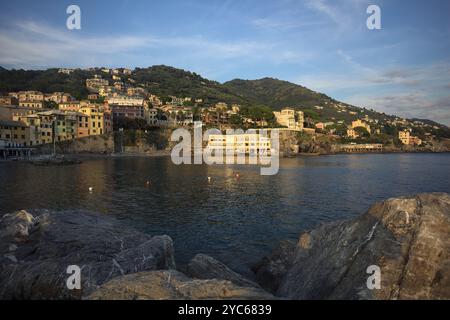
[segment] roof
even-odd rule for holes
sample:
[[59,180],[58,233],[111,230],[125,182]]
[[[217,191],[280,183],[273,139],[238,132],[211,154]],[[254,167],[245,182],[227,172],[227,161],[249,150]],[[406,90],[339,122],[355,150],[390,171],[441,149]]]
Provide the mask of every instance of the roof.
[[0,125],[4,126],[17,127],[26,127],[28,126],[24,123],[20,121],[4,120],[0,120]]
[[48,111],[44,111],[36,113],[39,115],[49,116],[54,115],[65,115],[65,112],[58,110],[50,110]]

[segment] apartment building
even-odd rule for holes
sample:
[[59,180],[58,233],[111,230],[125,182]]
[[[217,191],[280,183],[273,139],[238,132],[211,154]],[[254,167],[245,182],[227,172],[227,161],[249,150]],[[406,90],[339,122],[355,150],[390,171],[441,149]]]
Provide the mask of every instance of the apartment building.
[[402,130],[404,131],[399,131],[399,140],[405,145],[420,145],[424,142],[419,138],[411,135],[411,131],[409,130]]
[[109,85],[109,81],[105,79],[102,79],[101,76],[96,75],[94,78],[87,79],[86,81],[86,85],[87,89],[93,92],[98,92],[101,87],[107,86]]
[[37,112],[42,111],[42,110],[34,108],[25,107],[13,106],[0,106],[0,119],[7,120],[13,120],[14,117],[27,115],[36,113]]
[[73,113],[77,120],[77,133],[76,138],[81,138],[89,136],[89,117],[87,114],[80,112],[75,112]]
[[42,101],[28,101],[22,100],[24,101],[19,101],[19,107],[24,107],[38,109],[42,109],[43,107],[44,106]]
[[44,101],[44,95],[42,92],[36,91],[22,91],[18,92],[13,92],[9,93],[9,95],[15,97],[20,101]]
[[80,108],[79,112],[84,114],[88,116],[88,135],[100,135],[105,133],[104,126],[104,113],[99,107],[89,106],[85,106],[81,108]]
[[150,108],[146,107],[144,111],[145,118],[147,122],[147,124],[152,125],[157,125],[158,121],[158,110],[154,108]]
[[19,102],[17,98],[13,96],[0,96],[0,105],[18,105]]
[[254,155],[261,154],[270,155],[271,151],[271,141],[268,136],[257,133],[246,133],[242,134],[210,134],[208,137],[208,141],[207,148],[214,153],[231,154],[236,155],[241,154]]
[[108,98],[107,101],[109,105],[126,106],[134,106],[138,107],[144,105],[144,99],[141,97],[119,95],[121,96],[112,97]]
[[53,117],[51,113],[47,112],[42,112],[36,114],[39,118],[39,132],[41,144],[48,144],[53,142]]
[[44,99],[46,101],[52,101],[58,104],[61,103],[66,103],[73,100],[73,98],[69,93],[59,92],[55,92],[50,94],[45,94]]
[[281,125],[286,127],[291,130],[296,131],[302,131],[304,128],[304,113],[301,111],[296,111],[295,109],[291,108],[283,108],[282,110],[278,112],[274,112],[275,117],[277,122]]
[[4,120],[0,120],[0,139],[12,142],[18,146],[22,147],[26,147],[30,145],[30,128],[24,123],[20,121]]

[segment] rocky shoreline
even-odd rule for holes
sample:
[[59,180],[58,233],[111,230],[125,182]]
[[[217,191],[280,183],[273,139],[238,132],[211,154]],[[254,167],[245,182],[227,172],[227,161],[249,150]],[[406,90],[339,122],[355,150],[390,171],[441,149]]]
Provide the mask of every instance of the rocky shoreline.
[[[103,215],[76,211],[19,211],[0,217],[0,299],[232,299],[450,299],[450,193],[430,193],[387,200],[373,205],[366,213],[355,219],[325,224],[309,232],[301,234],[297,242],[283,240],[272,253],[251,268],[255,274],[254,280],[247,279],[213,258],[200,253],[193,257],[183,272],[177,269],[172,239],[166,235],[151,236],[126,227],[119,221]],[[68,277],[67,268],[70,264],[81,268],[81,290],[68,290],[66,283]],[[367,282],[370,275],[366,270],[371,266],[379,267],[381,277],[379,289],[368,288]]]

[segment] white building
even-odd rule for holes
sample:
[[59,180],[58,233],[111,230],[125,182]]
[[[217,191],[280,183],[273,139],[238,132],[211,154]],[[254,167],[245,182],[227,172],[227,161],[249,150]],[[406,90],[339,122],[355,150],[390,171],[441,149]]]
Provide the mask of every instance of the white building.
[[107,98],[109,99],[107,100],[109,105],[128,106],[143,106],[144,102],[144,99],[140,97],[133,97],[121,95],[119,96]]
[[296,131],[303,131],[304,113],[301,111],[296,111],[292,108],[285,108],[278,112],[274,112],[275,118],[276,116],[276,121],[281,125],[286,127],[291,130]]
[[210,134],[208,137],[208,143],[207,148],[211,151],[215,153],[220,152],[224,155],[227,154],[232,154],[236,155],[241,154],[261,154],[270,155],[271,151],[271,140],[267,135],[263,135],[258,133],[246,133],[242,134]]

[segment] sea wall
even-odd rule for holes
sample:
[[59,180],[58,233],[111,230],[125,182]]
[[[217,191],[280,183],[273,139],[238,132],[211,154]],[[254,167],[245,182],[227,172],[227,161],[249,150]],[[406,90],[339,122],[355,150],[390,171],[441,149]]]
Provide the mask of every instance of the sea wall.
[[[114,135],[111,133],[107,134],[92,136],[85,137],[72,140],[59,142],[55,143],[56,154],[110,154],[115,151],[114,142]],[[45,144],[37,147],[35,153],[38,154],[52,154],[54,149],[53,144]]]

